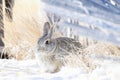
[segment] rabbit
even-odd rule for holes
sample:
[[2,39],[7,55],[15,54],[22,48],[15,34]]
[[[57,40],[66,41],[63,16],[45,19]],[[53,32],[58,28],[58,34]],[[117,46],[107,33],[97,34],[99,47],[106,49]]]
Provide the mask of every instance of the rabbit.
[[72,65],[76,64],[75,66],[79,67],[80,66],[81,68],[81,64],[87,71],[91,70],[90,71],[94,69],[95,68],[93,64],[91,64],[91,59],[89,59],[89,55],[86,54],[88,53],[83,53],[84,49],[83,49],[84,47],[80,42],[75,40],[76,39],[65,37],[61,37],[53,38],[53,33],[55,28],[59,27],[59,25],[61,21],[61,19],[54,15],[48,15],[48,17],[49,21],[45,22],[43,28],[43,33],[42,35],[38,40],[36,51],[36,58],[38,62],[38,63],[44,72],[54,73],[59,71],[63,66]]
[[60,67],[63,65],[60,60],[56,59],[54,53],[55,48],[56,50],[56,44],[57,46],[56,40],[52,39],[51,39],[53,31],[53,28],[50,28],[50,26],[49,22],[47,22],[44,24],[43,33],[42,37],[40,37],[37,44],[38,44],[37,47],[36,54],[36,58],[38,62],[39,66],[40,65],[44,72],[48,72],[53,73],[59,71]]
[[[89,62],[88,58],[85,56],[86,55],[82,53],[82,46],[80,42],[76,41],[76,40],[71,38],[65,37],[52,38],[54,26],[53,28],[53,25],[49,23],[51,22],[45,22],[43,29],[43,34],[39,39],[37,45],[36,57],[38,62],[40,66],[43,66],[41,67],[45,69],[42,69],[46,72],[48,72],[52,73],[56,72],[60,70],[62,66],[66,66],[65,65],[68,61],[69,63],[68,58],[74,56],[72,55],[76,56],[76,58],[80,59],[80,62],[84,63],[85,61],[85,64],[87,60],[87,64],[84,65],[88,67],[90,66],[88,62]],[[82,64],[78,63],[76,63],[80,65]]]

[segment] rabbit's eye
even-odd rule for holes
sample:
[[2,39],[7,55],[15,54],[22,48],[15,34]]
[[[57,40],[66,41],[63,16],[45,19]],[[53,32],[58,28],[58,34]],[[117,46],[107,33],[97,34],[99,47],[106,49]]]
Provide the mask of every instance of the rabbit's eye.
[[47,46],[49,43],[48,39],[45,43]]

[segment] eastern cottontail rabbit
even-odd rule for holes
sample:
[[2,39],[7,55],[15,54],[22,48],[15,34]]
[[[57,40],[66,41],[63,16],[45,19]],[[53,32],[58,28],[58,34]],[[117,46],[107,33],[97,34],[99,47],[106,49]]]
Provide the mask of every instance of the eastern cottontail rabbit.
[[[49,16],[48,15],[49,22],[45,22],[43,29],[43,33],[42,37],[39,38],[37,47],[37,51],[36,56],[39,64],[44,68],[46,72],[55,72],[59,70],[62,66],[68,63],[69,65],[69,62],[72,66],[71,62],[72,63],[74,64],[76,61],[78,66],[79,65],[85,64],[84,65],[84,67],[91,67],[91,63],[90,62],[91,60],[89,59],[87,54],[82,53],[83,48],[80,42],[75,40],[75,39],[70,38],[66,37],[64,37],[52,38],[54,29],[54,27],[58,27],[58,24],[61,22],[60,19],[56,18],[56,16],[52,16],[52,18]],[[82,64],[81,63],[82,61]]]
[[[81,59],[85,59],[83,61],[84,64],[84,61],[87,61],[84,56],[86,55],[81,52],[82,51],[82,47],[80,43],[80,42],[77,41],[71,38],[64,37],[60,37],[53,39],[52,40],[53,29],[52,25],[48,22],[47,22],[44,24],[43,33],[42,37],[39,38],[37,47],[37,51],[36,56],[38,60],[39,64],[39,65],[43,66],[44,70],[47,72],[55,72],[59,70],[64,64],[65,62],[66,64],[67,60],[64,60],[68,57],[74,55],[78,56],[80,55],[82,56]],[[85,65],[88,66],[89,66],[89,64]],[[80,63],[77,64],[81,65]]]

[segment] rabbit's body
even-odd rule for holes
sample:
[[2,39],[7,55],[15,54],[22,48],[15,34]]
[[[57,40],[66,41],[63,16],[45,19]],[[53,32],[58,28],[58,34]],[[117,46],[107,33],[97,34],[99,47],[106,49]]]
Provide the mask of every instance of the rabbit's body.
[[45,70],[43,71],[50,72],[55,72],[59,70],[64,64],[64,61],[66,61],[65,58],[70,55],[72,55],[76,53],[77,54],[79,50],[80,48],[81,50],[81,44],[75,40],[71,38],[63,37],[58,37],[60,38],[52,39],[51,38],[52,43],[52,47],[51,47],[52,49],[48,51],[43,48],[42,48],[37,51],[37,55],[35,56],[37,56],[37,60],[39,60],[38,64],[39,62],[39,66],[40,64],[43,68],[44,67]]
[[43,66],[43,67],[47,69],[44,71],[50,72],[54,72],[58,71],[61,67],[62,65],[63,67],[65,60],[66,62],[66,58],[74,54],[75,55],[82,54],[79,52],[82,48],[81,43],[71,38],[64,37],[60,37],[58,38],[52,39],[53,27],[50,26],[49,22],[46,22],[44,26],[43,32],[43,36],[38,40],[37,51],[36,55],[39,65]]

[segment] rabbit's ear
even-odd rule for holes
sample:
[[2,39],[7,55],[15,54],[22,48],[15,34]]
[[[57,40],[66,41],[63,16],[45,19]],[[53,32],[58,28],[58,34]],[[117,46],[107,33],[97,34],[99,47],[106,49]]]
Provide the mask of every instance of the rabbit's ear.
[[49,36],[50,40],[53,34],[53,27],[51,27],[48,34],[48,38]]
[[43,36],[47,36],[49,34],[50,26],[49,22],[45,22],[43,30]]

